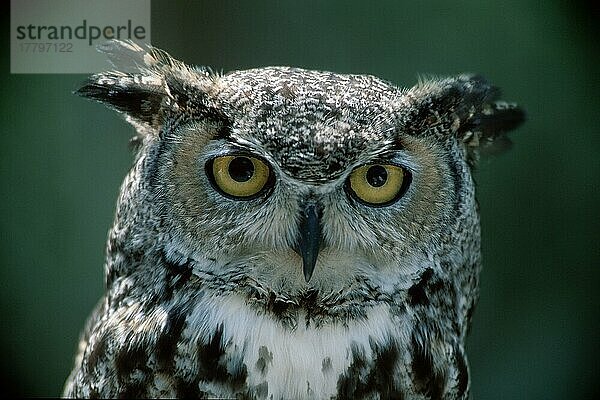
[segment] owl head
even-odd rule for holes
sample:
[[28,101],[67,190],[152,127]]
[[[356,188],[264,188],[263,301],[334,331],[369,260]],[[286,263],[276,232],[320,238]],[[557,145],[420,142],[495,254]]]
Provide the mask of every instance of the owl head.
[[[127,236],[124,246],[142,249],[139,258],[161,257],[174,263],[192,262],[194,274],[207,281],[234,282],[287,297],[313,289],[329,295],[353,288],[410,286],[411,277],[427,267],[448,275],[467,264],[479,263],[479,232],[472,169],[481,153],[507,148],[506,132],[521,124],[524,112],[515,105],[497,101],[499,91],[479,76],[465,75],[442,79],[425,79],[408,90],[369,75],[347,75],[285,67],[268,67],[219,74],[202,67],[191,67],[154,48],[116,40],[103,47],[117,69],[94,75],[76,93],[101,102],[123,114],[136,129],[137,159],[122,188],[113,235]],[[125,275],[135,273],[133,265],[109,273]]]

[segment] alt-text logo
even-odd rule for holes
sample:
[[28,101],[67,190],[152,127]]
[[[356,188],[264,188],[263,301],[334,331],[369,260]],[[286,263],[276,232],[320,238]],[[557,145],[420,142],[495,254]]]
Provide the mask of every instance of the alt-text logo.
[[105,56],[96,51],[96,46],[112,39],[130,40],[140,43],[150,43],[150,0],[113,0],[91,1],[69,0],[11,0],[11,73],[90,73],[102,71],[109,67]]

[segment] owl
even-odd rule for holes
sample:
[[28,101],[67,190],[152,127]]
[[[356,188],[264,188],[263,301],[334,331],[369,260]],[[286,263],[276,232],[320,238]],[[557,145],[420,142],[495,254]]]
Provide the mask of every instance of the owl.
[[63,389],[66,397],[174,397],[236,399],[467,399],[470,386],[465,340],[478,295],[480,264],[480,226],[472,172],[480,155],[505,149],[510,143],[505,134],[524,121],[524,112],[514,104],[498,101],[499,90],[477,75],[423,79],[408,90],[372,76],[339,74],[288,67],[269,67],[223,73],[186,65],[158,49],[115,40],[103,47],[116,69],[94,75],[75,93],[102,103],[124,115],[135,128],[136,158],[122,185],[106,251],[106,291],[90,317],[80,339],[75,365]]

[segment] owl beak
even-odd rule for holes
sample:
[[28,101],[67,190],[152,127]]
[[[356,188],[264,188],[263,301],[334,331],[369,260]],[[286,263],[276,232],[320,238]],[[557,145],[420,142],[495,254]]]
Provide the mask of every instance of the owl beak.
[[303,272],[306,283],[311,279],[316,263],[319,251],[321,239],[320,212],[317,202],[311,201],[307,201],[304,205],[301,212],[300,229],[300,235],[296,250],[302,258],[303,262]]

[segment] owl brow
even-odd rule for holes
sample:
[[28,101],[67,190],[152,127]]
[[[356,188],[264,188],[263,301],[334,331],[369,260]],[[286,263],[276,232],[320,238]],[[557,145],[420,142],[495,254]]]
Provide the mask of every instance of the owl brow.
[[212,140],[230,140],[231,130],[231,124],[229,120],[225,118],[226,119],[220,119],[221,124],[219,128],[211,139]]
[[372,162],[376,162],[380,161],[385,162],[393,160],[398,157],[398,153],[407,150],[399,138],[395,139],[390,141],[383,146],[381,150],[372,153],[370,160]]
[[398,132],[394,129],[386,132],[384,132],[385,136],[377,145],[378,149],[372,152],[372,157],[371,157],[374,161],[378,159],[387,160],[396,157],[398,152],[401,152],[406,150],[402,140],[399,136]]
[[225,146],[219,149],[217,152],[219,155],[234,154],[246,154],[263,157],[260,152],[253,146],[249,143],[243,143],[228,135],[224,137],[214,137],[210,140],[215,141],[221,141],[221,140],[225,142]]
[[400,151],[405,150],[405,147],[400,137],[396,137],[389,148],[390,151]]

